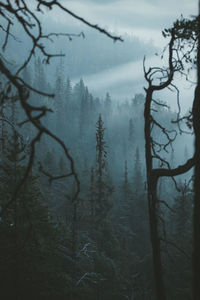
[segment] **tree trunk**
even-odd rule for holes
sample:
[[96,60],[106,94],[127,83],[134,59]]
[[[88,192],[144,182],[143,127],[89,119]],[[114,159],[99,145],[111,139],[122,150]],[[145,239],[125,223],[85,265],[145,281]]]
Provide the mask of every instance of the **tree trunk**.
[[[194,180],[194,204],[193,225],[193,276],[194,276],[193,280],[194,284],[193,289],[193,293],[194,300],[200,300],[200,37],[198,34],[197,64],[197,84],[195,92],[195,97],[193,107],[193,123],[195,138],[195,157]],[[200,28],[200,20],[198,20],[198,31]],[[199,16],[200,14],[200,0],[199,2]]]
[[156,293],[158,300],[166,300],[164,283],[162,270],[161,253],[160,244],[159,231],[159,227],[157,213],[157,180],[155,176],[153,176],[152,168],[153,168],[152,164],[151,141],[151,118],[150,109],[153,89],[149,89],[145,91],[147,92],[144,112],[145,124],[145,147],[146,163],[147,177],[148,197],[149,211],[150,229],[151,241],[152,245],[153,265],[155,279]]
[[152,247],[153,265],[154,268],[155,282],[157,299],[160,300],[160,299],[164,300],[166,299],[164,282],[162,269],[161,250],[160,240],[159,233],[159,225],[157,213],[158,205],[157,197],[156,193],[157,185],[157,181],[154,181],[154,179],[150,179],[150,186],[148,196],[149,207],[150,229]]

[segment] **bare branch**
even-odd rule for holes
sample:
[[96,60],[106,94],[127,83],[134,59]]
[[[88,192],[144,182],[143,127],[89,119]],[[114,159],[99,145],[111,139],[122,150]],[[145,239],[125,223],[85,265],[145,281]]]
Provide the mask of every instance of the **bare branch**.
[[191,260],[191,256],[188,255],[188,253],[178,246],[177,245],[177,244],[172,241],[170,241],[166,239],[161,239],[163,242],[172,246],[181,253],[189,260]]
[[62,5],[56,0],[51,1],[49,2],[41,0],[37,0],[38,2],[38,11],[40,11],[41,4],[42,5],[47,7],[52,10],[53,6],[58,6],[62,10],[70,15],[74,18],[80,21],[90,27],[104,34],[115,41],[119,41],[118,40],[122,42],[123,40],[122,38],[114,35],[110,33],[106,30],[98,26],[97,24],[93,24],[89,22],[83,18],[74,13],[73,12]]
[[48,172],[44,170],[41,163],[39,163],[39,171],[43,174],[49,178],[49,182],[51,185],[52,181],[53,181],[65,178],[72,176],[73,176],[73,175],[72,171],[71,173],[55,176],[54,176]]

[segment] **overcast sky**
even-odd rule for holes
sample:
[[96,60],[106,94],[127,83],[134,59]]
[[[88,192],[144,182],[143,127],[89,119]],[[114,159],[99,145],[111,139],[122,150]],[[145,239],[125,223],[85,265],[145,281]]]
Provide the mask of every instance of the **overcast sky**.
[[[161,49],[167,44],[161,33],[163,29],[171,27],[174,21],[182,15],[186,17],[197,14],[198,4],[198,0],[110,0],[62,0],[62,4],[90,22],[99,25],[99,26],[123,36],[123,32],[136,36],[145,41],[153,41],[154,45]],[[143,92],[144,80],[142,65],[142,61],[120,65],[111,69],[91,75],[85,74],[83,78],[91,91],[103,96],[107,91],[111,91],[112,95],[117,98],[117,96],[124,99],[138,92]],[[84,30],[89,29],[79,22],[57,9],[48,14],[48,20],[52,18],[54,22],[61,25],[62,31],[65,31],[68,26]],[[184,104],[186,104],[188,99],[191,98],[193,91],[183,85]],[[148,57],[148,64],[155,67],[155,57]],[[145,56],[145,50],[142,56]],[[167,94],[165,98],[169,98]]]
[[[119,34],[127,33],[138,36],[142,39],[147,40],[153,40],[157,46],[162,45],[162,40],[161,31],[166,27],[170,27],[175,19],[179,17],[182,13],[186,17],[197,14],[198,0],[132,0],[64,0],[61,2],[76,13],[82,16],[91,22],[99,24],[100,26],[108,28],[109,30],[119,32]],[[54,18],[64,23],[73,23],[78,25],[78,22],[73,22],[75,21],[61,14],[58,19],[56,14]]]

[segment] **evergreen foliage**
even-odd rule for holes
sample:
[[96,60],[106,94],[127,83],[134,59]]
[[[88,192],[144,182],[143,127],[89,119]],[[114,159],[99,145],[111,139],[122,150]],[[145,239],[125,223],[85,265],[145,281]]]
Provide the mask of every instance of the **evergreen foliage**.
[[[29,178],[16,199],[1,219],[0,226],[2,241],[0,248],[2,292],[11,299],[17,295],[19,299],[67,299],[74,300],[135,299],[154,299],[151,251],[144,173],[144,160],[143,113],[144,95],[136,94],[132,102],[116,103],[108,92],[104,99],[94,98],[82,79],[73,86],[68,78],[66,78],[60,65],[55,77],[56,84],[50,86],[44,78],[44,86],[48,86],[57,96],[47,103],[53,112],[46,116],[44,123],[66,142],[73,156],[80,180],[81,191],[77,203],[73,202],[75,188],[73,180],[63,178],[52,182],[49,177],[38,171],[38,164],[36,163]],[[23,142],[34,137],[34,131],[27,127],[17,128],[18,116],[15,109],[6,107],[2,114],[9,114],[17,130],[12,130],[1,120],[1,153],[2,168],[0,179],[1,205],[8,202],[16,185],[22,177],[27,160],[28,146]],[[188,239],[190,224],[186,222],[187,218],[191,220],[188,203],[191,196],[188,191],[174,200],[174,189],[163,179],[159,193],[176,211],[175,219],[171,220],[171,215],[163,207],[163,212],[169,224],[168,229],[172,241],[176,243],[180,239],[180,244],[189,252],[190,248]],[[46,137],[37,147],[36,160],[41,163],[46,173],[54,175],[66,174],[69,168],[59,148]],[[176,258],[178,264],[188,266],[183,270],[184,280],[175,280],[174,288],[169,288],[169,295],[177,293],[178,297],[182,294],[177,291],[188,281],[185,291],[190,289],[191,275],[190,266],[178,252],[167,244],[163,248]],[[39,82],[45,75],[40,60],[35,60],[40,72],[32,79],[29,71],[29,81]],[[167,120],[174,117],[173,111],[160,111],[163,122],[167,124]],[[170,277],[172,267],[166,255],[164,258],[167,262],[166,273],[169,279],[167,284],[172,285]],[[173,152],[173,162],[177,160],[177,153]],[[30,99],[33,103],[38,101],[33,95]],[[182,226],[186,235],[180,235]],[[169,152],[168,158],[172,161],[172,157]]]

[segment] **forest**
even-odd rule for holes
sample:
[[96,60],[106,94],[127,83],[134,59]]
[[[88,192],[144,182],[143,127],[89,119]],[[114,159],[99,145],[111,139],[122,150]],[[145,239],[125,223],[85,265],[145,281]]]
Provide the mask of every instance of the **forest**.
[[[0,72],[0,266],[0,294],[2,299],[103,300],[200,300],[200,162],[200,104],[200,56],[199,17],[183,18],[176,20],[171,28],[162,31],[167,45],[159,58],[166,67],[151,66],[148,70],[143,60],[145,87],[139,94],[133,83],[132,96],[128,97],[119,93],[118,97],[108,89],[104,89],[101,95],[85,83],[84,74],[93,74],[116,66],[117,62],[123,64],[139,60],[142,49],[147,48],[146,54],[150,56],[158,49],[151,43],[143,43],[137,38],[126,35],[122,37],[77,15],[67,8],[67,4],[57,0],[51,1],[35,0],[35,9],[25,0],[9,1],[0,1],[0,29],[1,33]],[[92,29],[87,52],[85,33],[76,34],[55,32],[45,33],[38,15],[56,7]],[[179,87],[175,86],[179,76],[196,89],[186,111],[182,113]],[[175,97],[179,111],[162,99],[162,92],[167,89]],[[66,57],[63,53],[64,46],[60,40],[64,36],[71,41]],[[22,55],[18,55],[18,36],[22,37]],[[196,78],[193,82],[189,77],[195,73]],[[124,43],[126,47],[115,45]],[[47,44],[54,38],[52,45]],[[14,60],[8,62],[11,55]],[[109,40],[116,42],[110,45]],[[98,61],[96,54],[100,52]]]

